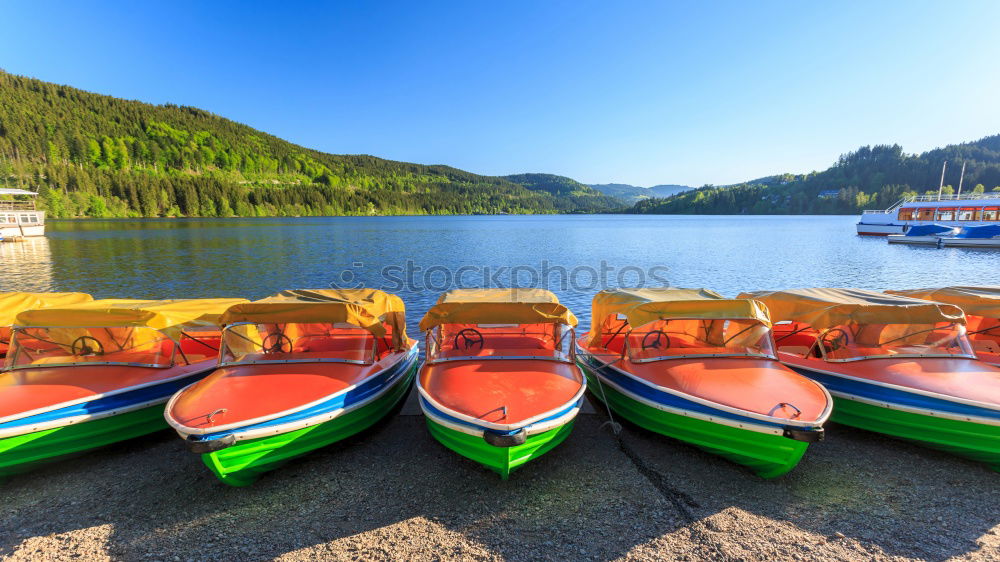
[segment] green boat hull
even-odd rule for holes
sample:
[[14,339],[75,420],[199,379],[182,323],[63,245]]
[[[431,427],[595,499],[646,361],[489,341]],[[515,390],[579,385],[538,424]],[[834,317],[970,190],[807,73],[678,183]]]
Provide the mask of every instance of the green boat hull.
[[511,472],[528,462],[541,456],[561,443],[571,433],[574,419],[553,429],[537,434],[528,436],[525,443],[509,447],[502,447],[491,445],[485,441],[483,437],[471,435],[442,425],[427,417],[427,422],[430,433],[443,445],[459,454],[476,462],[496,472],[505,480],[509,478]]
[[262,438],[239,441],[234,445],[202,456],[203,463],[225,484],[236,487],[250,486],[265,473],[276,469],[294,459],[357,434],[369,428],[387,416],[405,399],[410,389],[418,366],[415,361],[413,367],[382,396],[363,406],[322,423],[281,434]]
[[715,423],[665,411],[644,404],[598,381],[590,368],[581,363],[588,380],[588,388],[597,399],[608,404],[615,415],[645,429],[685,442],[749,468],[761,478],[774,478],[788,473],[798,464],[808,447],[808,443],[778,435],[753,431]]
[[835,396],[832,420],[838,423],[903,439],[987,464],[992,470],[1000,472],[1000,426],[948,419],[872,405]]
[[12,437],[0,439],[0,478],[29,471],[40,465],[83,453],[87,451],[121,441],[138,437],[168,428],[163,415],[164,407],[160,404],[120,414]]

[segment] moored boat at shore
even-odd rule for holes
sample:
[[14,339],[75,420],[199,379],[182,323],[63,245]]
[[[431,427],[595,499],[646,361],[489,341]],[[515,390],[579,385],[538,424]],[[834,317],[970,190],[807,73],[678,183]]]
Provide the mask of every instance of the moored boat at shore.
[[978,286],[952,286],[932,289],[890,290],[886,293],[957,305],[964,311],[966,319],[966,334],[978,358],[987,363],[1000,367],[1000,287]]
[[193,299],[169,301],[104,300],[23,312],[17,316],[4,372],[0,374],[0,477],[30,470],[35,465],[166,428],[162,406],[176,391],[214,369],[219,343],[218,315],[243,299]]
[[551,292],[539,289],[456,289],[443,294],[421,321],[420,328],[427,333],[426,360],[417,379],[420,403],[430,432],[439,442],[461,455],[484,465],[507,479],[512,471],[551,450],[568,436],[584,399],[585,378],[574,361],[573,341],[576,318]]
[[11,327],[18,314],[26,311],[48,307],[76,304],[94,300],[90,295],[84,293],[70,292],[63,293],[21,292],[0,292],[0,360],[4,357],[8,351],[11,334]]
[[941,194],[937,195],[915,195],[904,198],[886,210],[865,210],[856,226],[857,234],[880,236],[907,234],[910,229],[918,226],[939,225],[956,228],[962,228],[971,226],[1000,225],[1000,192],[988,193]]
[[788,366],[825,385],[835,399],[832,421],[894,436],[986,463],[994,470],[1000,471],[1000,370],[977,359],[967,337],[963,310],[953,305],[857,289],[798,289],[783,291],[745,293],[739,296],[764,301],[775,321],[775,338],[779,358]]
[[405,307],[400,297],[372,289],[339,290],[289,290],[261,300],[234,306],[223,315],[224,330],[218,368],[211,375],[175,394],[164,412],[167,421],[221,481],[232,486],[247,486],[257,480],[261,475],[303,455],[359,433],[386,417],[406,398],[417,367],[417,344],[405,334]]
[[589,390],[616,415],[648,430],[681,440],[750,468],[761,477],[770,478],[785,474],[797,465],[810,443],[821,440],[833,399],[822,386],[780,364],[773,351],[767,308],[752,299],[727,299],[706,289],[606,289],[593,298],[591,331],[578,340],[578,359],[588,378]]

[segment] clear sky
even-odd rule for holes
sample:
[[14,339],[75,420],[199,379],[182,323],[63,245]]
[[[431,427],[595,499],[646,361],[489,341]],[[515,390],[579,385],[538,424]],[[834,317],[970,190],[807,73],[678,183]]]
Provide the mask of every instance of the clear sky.
[[6,0],[0,6],[0,69],[119,97],[200,107],[309,147],[333,153],[365,153],[398,160],[449,165],[486,175],[548,171],[588,183],[679,184],[731,183],[777,173],[825,169],[842,153],[871,143],[900,143],[908,153],[1000,133],[1000,1],[941,2],[872,0],[862,2],[768,1],[727,2],[437,1],[250,2],[204,1],[59,2]]

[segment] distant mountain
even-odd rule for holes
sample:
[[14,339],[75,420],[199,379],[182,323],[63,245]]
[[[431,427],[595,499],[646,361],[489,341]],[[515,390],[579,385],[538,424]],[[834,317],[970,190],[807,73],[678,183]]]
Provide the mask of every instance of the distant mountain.
[[556,198],[557,211],[565,212],[606,212],[614,210],[619,210],[624,206],[622,201],[567,177],[541,173],[527,173],[503,176],[503,179],[522,186],[530,190],[548,193]]
[[958,189],[962,164],[966,165],[962,193],[1000,192],[1000,134],[974,141],[935,149],[919,154],[905,154],[900,145],[864,146],[855,151],[844,154],[827,170],[805,174],[782,174],[731,186],[706,186],[664,199],[639,200],[628,212],[647,214],[854,214],[866,209],[886,209],[906,195],[937,194],[943,162],[948,162],[944,191],[951,194]]
[[622,207],[621,203],[564,177],[529,174],[520,176],[524,183],[472,173],[442,165],[424,165],[393,161],[367,155],[334,155],[303,147],[200,109],[170,104],[155,105],[98,94],[0,71],[0,187],[22,187],[40,191],[39,205],[53,217],[259,216],[602,212]]
[[593,184],[589,186],[595,190],[630,204],[633,204],[643,199],[656,198],[665,198],[694,188],[689,186],[666,184],[653,186],[648,188],[635,186],[627,184],[610,183],[612,184]]

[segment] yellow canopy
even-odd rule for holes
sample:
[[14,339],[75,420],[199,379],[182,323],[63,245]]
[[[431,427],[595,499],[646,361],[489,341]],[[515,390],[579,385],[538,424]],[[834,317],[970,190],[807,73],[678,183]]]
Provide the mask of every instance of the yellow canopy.
[[837,288],[810,288],[771,292],[765,291],[742,293],[739,298],[754,298],[766,304],[774,321],[793,321],[806,323],[819,330],[852,323],[863,324],[934,324],[940,322],[953,322],[965,324],[963,311],[954,305],[934,303],[923,300],[866,290]]
[[394,346],[401,349],[407,340],[405,329],[405,306],[400,297],[375,289],[304,289],[285,291],[258,301],[244,303],[233,306],[223,315],[222,322],[227,325],[238,322],[265,323],[348,323],[366,329],[378,338],[386,334],[383,322],[391,326]]
[[222,314],[233,305],[247,301],[243,299],[194,299],[172,300],[133,300],[105,299],[73,305],[25,311],[17,316],[14,325],[26,327],[50,327],[73,328],[100,327],[149,327],[175,338],[184,327],[208,326],[219,326]]
[[17,315],[24,311],[48,307],[68,305],[92,301],[92,297],[88,294],[72,292],[60,293],[4,292],[0,292],[0,327],[14,324]]
[[478,324],[482,323],[511,324],[567,324],[573,326],[577,325],[577,318],[564,306],[558,303],[558,299],[552,292],[542,289],[456,289],[444,293],[422,319],[419,326],[423,332],[443,324]]
[[727,299],[715,292],[707,289],[662,288],[647,288],[643,289],[608,289],[595,294],[592,305],[592,318],[589,339],[592,346],[602,341],[602,328],[606,317],[622,313],[631,327],[638,327],[660,319],[753,319],[770,327],[770,320],[766,306],[758,301],[750,299]]
[[971,287],[965,286],[951,286],[934,289],[892,290],[886,292],[892,294],[951,304],[958,306],[968,315],[996,318],[1000,318],[1000,287],[994,286]]

